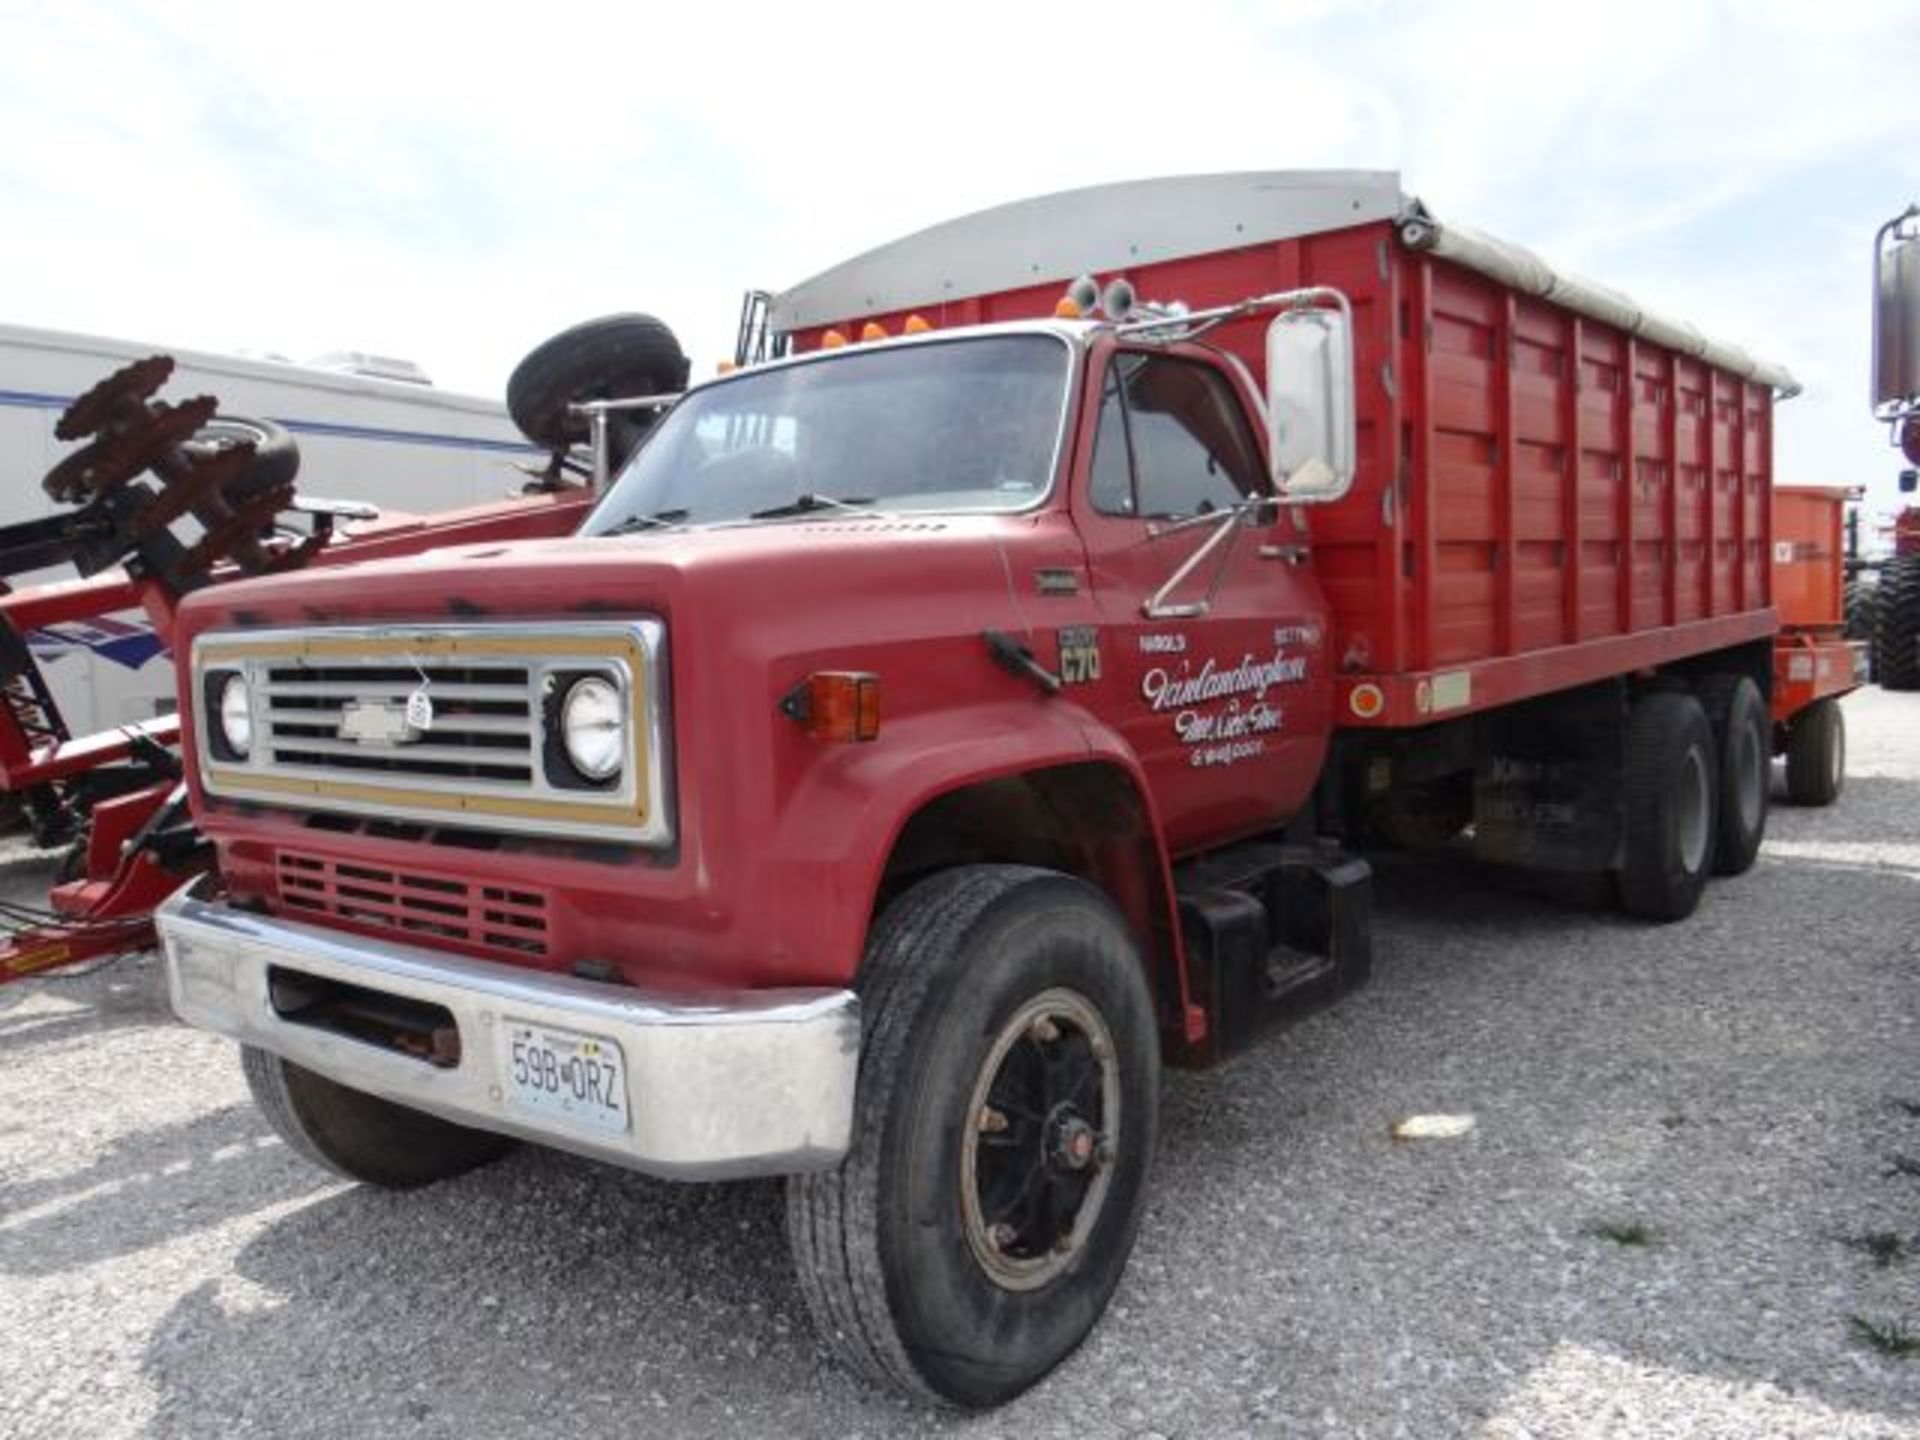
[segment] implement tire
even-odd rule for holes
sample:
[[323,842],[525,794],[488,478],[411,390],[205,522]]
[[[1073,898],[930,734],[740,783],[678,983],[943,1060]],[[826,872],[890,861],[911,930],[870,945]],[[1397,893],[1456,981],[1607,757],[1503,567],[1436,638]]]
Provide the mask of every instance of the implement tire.
[[253,456],[239,474],[225,486],[222,494],[230,506],[237,507],[262,494],[293,482],[299,471],[301,457],[295,438],[282,426],[273,421],[237,415],[217,414],[193,434],[183,449],[209,455],[244,444],[253,445]]
[[1628,723],[1626,788],[1627,802],[1625,857],[1616,880],[1622,908],[1638,917],[1666,923],[1687,917],[1696,908],[1713,863],[1719,790],[1717,762],[1711,727],[1699,702],[1692,695],[1658,690],[1641,695],[1634,704]]
[[1844,712],[1835,698],[1823,698],[1808,707],[1789,722],[1786,753],[1786,780],[1789,799],[1797,806],[1821,807],[1834,803],[1844,787],[1846,748]]
[[456,1176],[497,1159],[513,1147],[512,1139],[458,1125],[338,1084],[257,1047],[242,1046],[243,1071],[254,1100],[272,1128],[291,1149],[310,1162],[351,1180],[391,1189],[413,1188]]
[[1873,608],[1872,670],[1875,681],[1884,689],[1892,691],[1920,691],[1920,554],[1895,556],[1884,565]]
[[1863,577],[1858,577],[1845,583],[1843,594],[1844,639],[1872,642],[1878,601],[1878,587],[1876,581]]
[[1766,831],[1771,788],[1772,721],[1768,706],[1752,678],[1743,675],[1722,674],[1705,677],[1697,691],[1711,724],[1719,762],[1718,819],[1712,869],[1716,875],[1744,874],[1755,862]]
[[922,1401],[967,1408],[997,1406],[1034,1384],[1077,1347],[1102,1315],[1134,1244],[1156,1129],[1159,1054],[1152,1000],[1135,942],[1106,896],[1078,879],[1026,866],[982,865],[957,868],[924,881],[890,904],[875,929],[859,979],[864,1028],[852,1148],[838,1168],[788,1181],[787,1222],[802,1293],[821,1338],[853,1371]]

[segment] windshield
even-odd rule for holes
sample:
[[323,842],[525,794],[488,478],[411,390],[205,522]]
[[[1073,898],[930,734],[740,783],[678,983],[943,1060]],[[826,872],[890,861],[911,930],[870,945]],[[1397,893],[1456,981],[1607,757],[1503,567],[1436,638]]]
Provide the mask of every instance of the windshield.
[[600,536],[658,524],[698,524],[842,512],[845,507],[883,511],[1020,510],[1036,502],[1048,489],[1063,418],[1071,351],[1057,336],[1027,334],[976,337],[871,351],[841,351],[821,359],[757,371],[693,392],[670,412],[617,478],[580,533]]

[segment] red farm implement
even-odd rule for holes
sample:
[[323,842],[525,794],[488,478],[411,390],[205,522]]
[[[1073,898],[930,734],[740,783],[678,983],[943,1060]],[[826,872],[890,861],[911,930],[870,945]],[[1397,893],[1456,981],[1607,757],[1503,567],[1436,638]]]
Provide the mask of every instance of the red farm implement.
[[1839,699],[1864,683],[1867,665],[1866,644],[1846,637],[1844,590],[1846,580],[1845,505],[1860,496],[1857,490],[1834,486],[1789,485],[1774,491],[1774,588],[1781,627],[1775,639],[1772,708],[1775,753],[1784,755],[1789,796],[1798,804],[1829,805],[1840,794],[1845,774],[1845,730]]
[[[251,439],[208,443],[205,429],[218,408],[212,396],[171,403],[153,398],[172,373],[173,361],[159,355],[122,369],[71,404],[57,422],[58,439],[87,442],[56,465],[43,482],[50,497],[70,508],[47,518],[0,527],[0,576],[15,577],[71,563],[81,578],[0,592],[0,792],[14,798],[38,843],[68,847],[47,908],[0,903],[0,983],[151,944],[152,907],[213,860],[189,815],[180,775],[178,717],[170,715],[92,735],[71,735],[27,638],[49,626],[106,622],[119,611],[143,610],[160,645],[171,647],[178,604],[189,592],[230,579],[405,554],[442,545],[567,534],[584,511],[589,492],[569,488],[430,517],[380,520],[370,506],[296,500],[290,465],[264,466]],[[341,521],[364,521],[349,535]]]

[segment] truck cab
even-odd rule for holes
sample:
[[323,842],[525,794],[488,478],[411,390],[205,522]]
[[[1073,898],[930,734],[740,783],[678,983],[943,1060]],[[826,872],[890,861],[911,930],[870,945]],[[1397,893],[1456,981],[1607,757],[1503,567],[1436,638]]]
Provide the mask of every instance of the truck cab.
[[[1309,565],[1304,506],[1282,502],[1266,459],[1262,401],[1243,372],[1202,346],[1129,341],[1087,324],[989,327],[801,356],[700,389],[675,412],[672,428],[629,467],[582,533],[592,535],[805,522],[817,533],[899,538],[858,544],[836,562],[862,567],[861,594],[896,597],[943,668],[991,658],[1076,714],[1077,724],[1131,757],[1175,853],[1214,846],[1225,836],[1271,830],[1300,808],[1319,773],[1328,737],[1325,602]],[[916,595],[916,534],[948,534],[957,526],[969,556],[1006,569],[948,607],[923,607]],[[870,656],[889,725],[904,659]],[[981,672],[991,683],[974,698],[991,703],[1007,698],[1004,677]]]

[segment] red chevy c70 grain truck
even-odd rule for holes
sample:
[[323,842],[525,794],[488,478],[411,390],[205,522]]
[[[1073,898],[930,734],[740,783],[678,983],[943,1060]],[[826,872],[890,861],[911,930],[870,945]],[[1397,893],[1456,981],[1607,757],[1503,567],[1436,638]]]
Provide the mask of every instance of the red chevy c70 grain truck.
[[1767,816],[1772,406],[1786,373],[1428,213],[1388,174],[1206,176],[1077,191],[969,216],[861,257],[771,300],[772,356],[681,397],[572,539],[486,546],[219,587],[185,606],[182,697],[193,799],[225,879],[180,892],[159,917],[173,1002],[183,1019],[240,1040],[254,1095],[291,1146],[371,1183],[414,1185],[484,1162],[516,1136],[666,1176],[788,1175],[791,1242],[822,1339],[866,1375],[947,1404],[992,1405],[1046,1374],[1096,1323],[1131,1251],[1154,1141],[1159,1066],[1214,1064],[1279,1018],[1357,983],[1369,968],[1369,842],[1470,838],[1488,858],[1614,876],[1625,909],[1657,921],[1686,916],[1710,875],[1750,865]]

